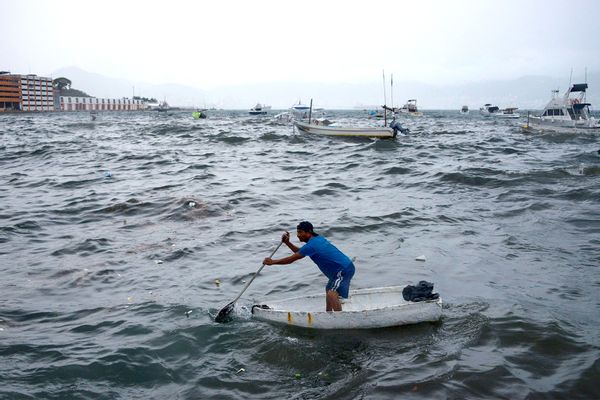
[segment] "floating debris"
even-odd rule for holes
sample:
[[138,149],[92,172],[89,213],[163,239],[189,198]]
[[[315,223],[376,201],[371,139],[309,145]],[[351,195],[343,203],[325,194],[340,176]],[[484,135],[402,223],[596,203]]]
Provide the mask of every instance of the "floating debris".
[[155,260],[155,263],[157,264],[161,264],[164,262],[161,260]]
[[219,286],[220,284],[221,283],[219,279],[215,279],[214,282],[216,286]]
[[421,255],[415,258],[416,261],[420,261],[425,262],[426,260],[426,259],[425,255]]
[[189,318],[189,316],[192,312],[192,310],[189,310],[185,312],[186,318]]
[[294,375],[295,379],[301,379],[301,377],[302,377],[300,373],[297,373]]
[[190,208],[194,208],[196,205],[196,203],[192,201],[191,200],[188,204],[188,205]]
[[238,374],[247,371],[243,368],[240,368],[237,372]]
[[133,302],[133,297],[129,296],[127,298],[128,303],[129,302]]

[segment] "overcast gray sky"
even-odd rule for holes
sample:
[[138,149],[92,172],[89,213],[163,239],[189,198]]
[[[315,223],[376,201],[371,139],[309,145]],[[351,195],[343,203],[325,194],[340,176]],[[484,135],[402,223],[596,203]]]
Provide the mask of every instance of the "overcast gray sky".
[[379,79],[383,68],[399,80],[446,84],[495,79],[508,79],[528,75],[567,76],[572,66],[576,71],[600,69],[600,0],[491,1],[311,1],[177,1],[70,1],[0,0],[0,68],[17,73],[48,74],[61,67],[72,65],[108,76],[155,83],[181,83],[208,89],[224,85],[269,82],[361,82]]

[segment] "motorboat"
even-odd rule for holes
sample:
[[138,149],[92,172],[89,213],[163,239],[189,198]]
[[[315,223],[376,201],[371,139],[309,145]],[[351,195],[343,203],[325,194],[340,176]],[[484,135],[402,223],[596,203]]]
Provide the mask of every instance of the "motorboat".
[[562,97],[558,96],[558,90],[553,90],[551,99],[546,106],[542,114],[538,116],[528,116],[528,123],[523,127],[525,130],[575,133],[596,133],[600,132],[600,121],[590,115],[590,104],[586,100],[587,83],[572,84]]
[[400,109],[398,109],[399,113],[404,115],[408,115],[418,117],[424,116],[422,112],[418,111],[417,104],[417,100],[415,99],[409,99]]
[[252,306],[252,314],[255,319],[276,324],[316,329],[366,329],[381,328],[437,321],[442,317],[442,298],[414,302],[404,300],[402,292],[405,286],[392,286],[387,287],[351,290],[348,299],[342,299],[342,311],[330,312],[325,311],[325,301],[323,293],[263,303]]
[[495,106],[489,103],[487,103],[485,104],[480,109],[480,113],[484,116],[490,116],[494,114],[499,112],[500,110],[498,106]]
[[294,124],[299,131],[310,134],[328,136],[355,137],[378,138],[395,138],[398,132],[404,133],[407,132],[397,121],[392,121],[389,127],[348,127],[328,126],[325,124],[313,121],[311,123],[307,123],[299,121],[295,121]]
[[500,109],[499,107],[487,103],[482,107],[480,109],[480,113],[484,116],[491,116],[499,118],[505,118],[509,119],[520,118],[520,114],[515,111],[519,109],[515,107],[509,107],[504,109]]
[[262,103],[257,103],[254,107],[249,110],[249,114],[252,115],[266,115],[271,108],[271,106],[265,105],[260,104]]
[[469,113],[469,109],[467,105],[463,105],[460,111],[461,114],[467,114]]

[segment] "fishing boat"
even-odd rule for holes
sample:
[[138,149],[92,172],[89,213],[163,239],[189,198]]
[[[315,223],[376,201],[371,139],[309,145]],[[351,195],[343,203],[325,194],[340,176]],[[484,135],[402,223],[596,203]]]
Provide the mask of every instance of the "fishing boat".
[[260,104],[262,103],[257,103],[254,107],[249,110],[249,114],[252,115],[266,115],[271,108],[271,106],[265,105]]
[[409,99],[406,104],[398,110],[400,114],[408,115],[410,116],[419,117],[424,116],[422,112],[418,111],[417,104],[417,100],[415,99]]
[[413,302],[404,300],[402,293],[404,286],[394,286],[377,288],[351,290],[349,298],[342,301],[342,311],[336,312],[326,312],[324,294],[318,294],[264,303],[252,306],[252,316],[258,320],[272,323],[316,329],[362,329],[381,328],[436,321],[440,319],[442,314],[442,299]]
[[460,111],[461,114],[467,114],[469,113],[469,109],[467,105],[463,105]]
[[586,101],[586,91],[588,88],[588,83],[572,84],[562,97],[558,97],[558,90],[553,90],[551,99],[544,109],[542,115],[528,117],[528,122],[523,128],[527,130],[573,133],[600,133],[600,121],[591,116],[589,108],[591,104]]

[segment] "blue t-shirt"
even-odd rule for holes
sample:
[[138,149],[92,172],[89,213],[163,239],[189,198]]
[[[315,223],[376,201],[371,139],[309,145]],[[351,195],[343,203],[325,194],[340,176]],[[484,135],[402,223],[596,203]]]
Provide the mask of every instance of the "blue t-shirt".
[[352,264],[351,260],[338,249],[322,236],[314,236],[303,246],[298,251],[298,253],[304,256],[309,256],[317,265],[322,272],[330,279],[334,278],[337,272],[345,270]]

